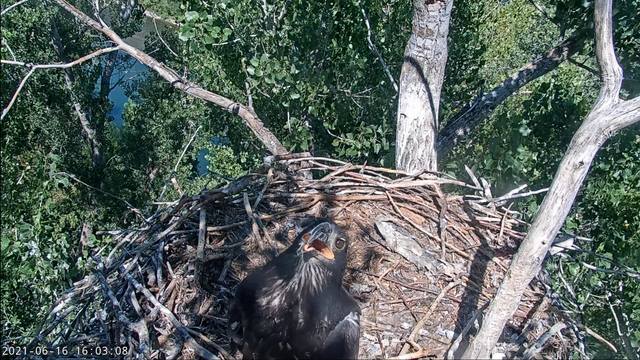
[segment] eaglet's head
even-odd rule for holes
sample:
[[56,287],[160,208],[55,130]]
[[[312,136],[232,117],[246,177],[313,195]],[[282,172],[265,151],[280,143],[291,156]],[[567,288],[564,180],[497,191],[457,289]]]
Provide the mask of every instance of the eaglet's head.
[[346,266],[347,256],[348,240],[343,230],[337,225],[330,220],[322,219],[314,221],[303,229],[287,252],[295,252],[297,257],[301,257],[301,261],[324,267],[328,270],[337,275],[342,275]]

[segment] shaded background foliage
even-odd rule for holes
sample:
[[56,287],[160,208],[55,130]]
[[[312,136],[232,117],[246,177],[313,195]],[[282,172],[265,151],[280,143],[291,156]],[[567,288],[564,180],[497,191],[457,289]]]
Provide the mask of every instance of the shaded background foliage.
[[[265,152],[239,118],[174,90],[151,71],[130,79],[126,70],[136,65],[122,53],[114,61],[123,81],[110,81],[129,98],[126,102],[101,94],[99,85],[107,63],[105,56],[72,69],[76,80],[72,89],[65,88],[62,70],[36,71],[2,125],[2,295],[0,299],[3,338],[27,336],[57,294],[87,269],[87,253],[111,244],[108,236],[92,236],[83,244],[78,240],[84,223],[97,230],[131,225],[160,205],[153,201],[171,201],[184,193],[191,194],[223,184],[259,165]],[[392,75],[398,79],[405,45],[411,29],[411,3],[407,1],[339,1],[330,3],[279,0],[266,3],[246,0],[217,2],[144,0],[125,22],[116,3],[104,9],[115,30],[125,37],[144,31],[144,50],[205,88],[247,104],[250,96],[255,111],[288,149],[335,157],[349,161],[393,166],[396,93],[377,57],[369,47],[363,9],[371,26],[371,38],[384,58]],[[610,308],[616,311],[636,350],[640,339],[640,290],[625,271],[639,272],[640,222],[640,137],[636,126],[611,140],[597,158],[565,229],[593,240],[578,243],[583,250],[547,262],[556,292],[562,294],[563,306],[583,322],[623,348]],[[439,164],[442,170],[465,179],[464,164],[491,182],[497,195],[526,182],[533,189],[547,187],[572,135],[588,111],[599,89],[591,40],[571,61],[527,86],[499,106],[482,126]],[[457,110],[581,27],[591,26],[592,4],[579,1],[459,1],[454,5],[440,123],[442,128]],[[74,59],[109,44],[50,3],[28,2],[3,16],[1,36],[19,60],[37,63],[61,62],[51,43],[51,26],[58,26],[66,58]],[[625,73],[624,94],[635,96],[640,90],[638,0],[615,1],[615,44]],[[72,106],[71,91],[89,114],[101,142],[105,160],[103,168],[94,168],[89,147]],[[26,69],[2,65],[1,104],[6,105]],[[543,197],[533,197],[514,203],[525,219],[531,219]],[[144,8],[178,23],[180,28],[143,18]],[[589,341],[591,354],[610,356],[598,343]],[[1,47],[2,60],[12,58],[7,46]],[[90,14],[89,2],[77,2]],[[1,0],[2,9],[13,1]],[[593,271],[588,265],[609,271]],[[170,184],[175,177],[179,190]]]

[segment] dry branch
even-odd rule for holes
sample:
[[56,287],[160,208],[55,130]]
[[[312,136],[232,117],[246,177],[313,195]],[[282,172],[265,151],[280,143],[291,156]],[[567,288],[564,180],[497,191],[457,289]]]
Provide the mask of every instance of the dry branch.
[[597,152],[607,139],[621,129],[640,121],[640,97],[626,101],[619,100],[619,93],[622,81],[622,71],[615,57],[612,36],[612,0],[596,0],[594,14],[596,34],[596,55],[602,71],[602,86],[598,97],[591,111],[575,134],[562,160],[549,190],[534,219],[530,229],[513,260],[503,282],[489,308],[478,333],[470,343],[462,357],[471,359],[489,358],[492,350],[499,338],[506,323],[516,310],[521,300],[524,290],[540,270],[543,262],[574,201],[582,183]]
[[587,30],[580,30],[565,40],[560,44],[550,49],[536,60],[522,67],[499,85],[487,92],[480,95],[470,103],[464,107],[450,119],[439,133],[436,146],[439,158],[444,157],[453,147],[466,138],[492,113],[494,109],[514,93],[529,83],[555,69],[563,62],[582,49],[587,34]]
[[111,29],[94,20],[64,0],[55,0],[55,2],[83,23],[102,33],[118,45],[120,49],[155,71],[159,75],[167,81],[174,87],[190,95],[201,99],[216,105],[224,110],[239,116],[244,120],[246,124],[254,134],[263,144],[269,152],[275,155],[288,153],[286,149],[275,136],[274,134],[265,127],[261,119],[251,112],[249,108],[230,99],[207,90],[183,78],[174,70],[158,61],[144,52],[139,50],[128,44],[116,33]]
[[1,64],[23,66],[29,68],[28,72],[22,79],[8,104],[3,110],[0,119],[1,121],[3,119],[14,104],[25,83],[34,72],[39,69],[66,69],[82,63],[95,57],[111,52],[116,51],[121,49],[120,46],[100,49],[71,62],[63,64],[41,64],[35,65],[19,61],[1,60]]

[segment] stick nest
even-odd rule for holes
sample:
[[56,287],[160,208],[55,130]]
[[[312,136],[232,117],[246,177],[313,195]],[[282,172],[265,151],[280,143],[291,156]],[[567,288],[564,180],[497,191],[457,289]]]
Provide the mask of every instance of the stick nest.
[[[306,217],[329,217],[345,229],[350,239],[349,262],[343,285],[359,302],[362,309],[360,358],[397,357],[407,359],[426,357],[459,357],[467,339],[475,333],[481,313],[495,293],[526,230],[527,224],[518,219],[517,213],[496,205],[472,174],[473,185],[434,173],[411,175],[395,170],[347,164],[333,159],[292,156],[286,158],[270,159],[260,171],[238,179],[222,188],[187,197],[166,205],[134,229],[97,232],[113,239],[114,248],[93,255],[94,269],[59,298],[29,346],[103,349],[132,358],[139,353],[152,359],[239,358],[227,335],[227,314],[236,285],[250,271],[264,264],[292,242]],[[567,328],[539,341],[562,316],[545,296],[548,286],[537,278],[530,285],[494,351],[495,355],[521,356],[526,349],[538,357],[553,358],[566,357],[576,338]]]

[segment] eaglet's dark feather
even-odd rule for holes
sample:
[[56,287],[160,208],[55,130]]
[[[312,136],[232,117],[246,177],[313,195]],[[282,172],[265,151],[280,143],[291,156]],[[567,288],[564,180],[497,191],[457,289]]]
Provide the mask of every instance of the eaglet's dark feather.
[[358,305],[342,286],[342,279],[346,265],[348,241],[339,227],[332,222],[325,220],[316,220],[302,231],[290,247],[266,265],[250,274],[239,284],[231,310],[229,322],[235,342],[242,345],[243,359],[357,359],[360,331],[359,320],[360,310]]

